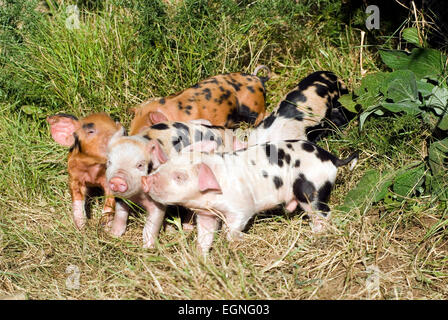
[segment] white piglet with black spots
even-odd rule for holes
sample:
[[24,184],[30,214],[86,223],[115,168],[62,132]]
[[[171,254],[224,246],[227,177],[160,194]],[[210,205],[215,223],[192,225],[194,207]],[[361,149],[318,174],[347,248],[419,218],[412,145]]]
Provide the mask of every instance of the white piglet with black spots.
[[200,152],[187,152],[173,157],[151,174],[142,178],[143,190],[149,193],[150,197],[159,203],[166,205],[180,205],[197,211],[198,243],[203,253],[207,253],[212,244],[214,232],[218,229],[219,223],[218,216],[222,219],[227,230],[227,238],[231,240],[240,238],[247,223],[256,213],[273,208],[284,203],[288,211],[294,211],[299,204],[310,217],[313,231],[318,232],[322,230],[325,222],[330,216],[330,210],[327,204],[332,187],[335,181],[338,167],[353,162],[352,169],[358,157],[356,152],[346,159],[342,160],[310,142],[302,140],[288,140],[254,146],[235,152],[229,152],[208,154]]

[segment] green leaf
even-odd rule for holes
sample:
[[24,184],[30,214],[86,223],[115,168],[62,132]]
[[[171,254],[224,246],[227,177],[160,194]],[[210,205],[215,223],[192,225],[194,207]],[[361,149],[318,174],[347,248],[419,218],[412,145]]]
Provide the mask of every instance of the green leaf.
[[369,204],[377,202],[383,199],[387,193],[389,186],[391,186],[393,181],[393,177],[386,173],[382,174],[377,170],[373,169],[366,172],[359,182],[355,188],[349,191],[344,201],[344,204],[337,209],[346,212],[355,207],[364,207]]
[[403,173],[397,176],[394,181],[393,186],[393,191],[399,195],[404,196],[410,196],[414,190],[422,185],[424,181],[425,169],[423,164],[422,164],[414,168],[407,170]]
[[379,51],[381,58],[386,65],[392,69],[395,70],[407,69],[409,62],[409,56],[406,52],[402,51],[394,50],[381,50]]
[[391,73],[388,76],[385,80],[381,90],[383,91],[387,98],[391,99],[395,102],[399,102],[408,100],[412,101],[416,101],[418,98],[418,94],[417,85],[414,73],[408,70],[399,70]]
[[356,107],[357,103],[353,100],[353,98],[351,94],[343,94],[338,100],[342,105],[345,108],[351,112],[356,113],[357,113]]
[[392,50],[388,51],[384,50],[380,50],[380,55],[384,63],[391,68],[395,70],[410,70],[414,72],[417,78],[417,79],[426,78],[437,80],[442,76],[444,69],[443,64],[447,57],[439,51],[434,49],[420,48],[414,48],[410,54],[403,51]]
[[374,106],[372,107],[371,107],[362,113],[361,114],[359,119],[360,131],[363,129],[364,122],[366,121],[367,117],[373,113],[375,113],[380,110],[380,107],[378,106]]
[[432,84],[427,82],[423,79],[419,79],[421,80],[416,81],[417,86],[417,90],[421,93],[422,97],[424,98],[432,94],[432,90],[433,90],[435,86]]
[[391,103],[383,102],[382,106],[389,111],[394,112],[404,112],[407,114],[417,114],[421,112],[422,111],[418,108],[423,105],[419,102],[409,101],[402,101],[398,103]]
[[444,115],[443,117],[438,124],[437,127],[442,130],[448,130],[448,114]]
[[433,176],[442,175],[447,174],[447,169],[444,164],[447,158],[448,150],[448,138],[432,143],[428,150],[429,154],[429,165],[431,169]]
[[426,106],[431,107],[432,107],[437,115],[440,115],[444,113],[446,109],[448,102],[448,89],[441,87],[435,86],[432,91],[432,95],[430,96],[426,102]]
[[420,47],[421,47],[420,41],[417,28],[405,28],[402,33],[402,37],[408,42],[416,45]]

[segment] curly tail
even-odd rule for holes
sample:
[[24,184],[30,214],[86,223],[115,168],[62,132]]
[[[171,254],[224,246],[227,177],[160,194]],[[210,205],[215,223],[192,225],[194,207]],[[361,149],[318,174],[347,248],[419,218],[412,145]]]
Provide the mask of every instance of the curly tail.
[[252,74],[252,75],[257,76],[257,73],[262,69],[266,71],[267,72],[267,76],[264,77],[258,76],[264,85],[264,83],[268,81],[271,77],[271,72],[269,68],[267,66],[263,65],[258,65],[260,66],[257,66]]

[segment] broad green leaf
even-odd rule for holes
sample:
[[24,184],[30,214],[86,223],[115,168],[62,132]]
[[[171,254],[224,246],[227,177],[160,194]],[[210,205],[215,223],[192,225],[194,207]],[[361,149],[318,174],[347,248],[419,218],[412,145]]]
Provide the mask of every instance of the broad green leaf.
[[366,121],[367,117],[373,113],[377,113],[376,112],[381,109],[380,108],[379,106],[375,106],[371,107],[362,113],[361,114],[359,119],[360,129],[361,131],[363,128],[364,122]]
[[407,69],[409,62],[409,56],[406,52],[402,51],[394,50],[379,50],[381,58],[385,64],[389,67],[394,70]]
[[353,99],[351,94],[343,94],[338,100],[342,105],[345,108],[351,112],[356,113],[357,113],[356,106],[357,104]]
[[423,164],[422,164],[414,168],[407,170],[403,173],[397,176],[394,181],[393,186],[393,191],[399,195],[404,196],[410,196],[414,190],[422,185],[424,181],[425,169]]
[[418,94],[417,85],[414,73],[408,70],[398,70],[389,74],[385,80],[382,86],[382,90],[386,97],[392,100],[396,103],[403,101],[416,101],[418,98]]
[[408,42],[416,45],[420,47],[421,47],[420,38],[419,40],[418,32],[417,28],[405,28],[402,33],[402,37]]
[[431,107],[433,108],[437,115],[441,115],[446,109],[448,102],[448,89],[447,89],[443,87],[435,86],[432,91],[432,95],[430,96],[426,102],[426,106]]
[[423,105],[419,102],[407,101],[400,101],[402,102],[394,103],[390,103],[384,102],[382,103],[382,107],[392,112],[404,112],[407,114],[417,114],[421,112],[421,111],[419,107]]
[[361,105],[363,110],[367,110],[368,108],[373,107],[379,105],[379,104],[383,97],[380,91],[381,84],[383,83],[385,78],[387,77],[387,73],[379,72],[378,73],[370,74],[363,78],[360,87],[355,90],[355,94],[357,97],[356,102]]
[[355,188],[349,191],[344,201],[344,204],[337,209],[346,212],[355,207],[363,207],[371,203],[377,202],[383,199],[387,193],[390,185],[392,185],[393,180],[393,176],[391,177],[387,174],[382,174],[377,170],[373,169],[366,172],[359,182]]
[[421,93],[423,98],[424,98],[432,94],[432,92],[435,86],[432,84],[427,82],[423,79],[419,79],[421,80],[416,81],[417,86],[417,90]]
[[447,160],[448,150],[448,138],[445,139],[432,143],[429,149],[429,165],[431,169],[433,176],[442,175],[447,175],[447,167],[444,162]]
[[391,68],[395,70],[409,70],[413,71],[418,79],[425,78],[430,78],[436,80],[442,75],[444,70],[443,66],[446,56],[439,51],[434,49],[420,48],[414,48],[410,54],[403,51],[392,50],[388,51],[384,50],[380,50],[380,55],[384,63]]
[[362,79],[360,87],[356,90],[355,89],[355,94],[359,96],[366,92],[371,92],[372,94],[376,94],[380,92],[379,89],[384,81],[388,76],[388,73],[384,72],[378,72],[376,73],[366,75],[363,79]]
[[448,114],[445,114],[441,120],[438,124],[437,127],[442,130],[448,130]]

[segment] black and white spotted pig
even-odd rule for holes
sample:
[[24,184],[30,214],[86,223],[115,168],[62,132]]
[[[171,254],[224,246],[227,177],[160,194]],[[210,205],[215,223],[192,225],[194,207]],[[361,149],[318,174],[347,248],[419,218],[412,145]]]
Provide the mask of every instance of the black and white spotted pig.
[[283,98],[271,114],[258,124],[254,130],[250,131],[248,139],[248,145],[250,146],[271,141],[278,141],[290,139],[305,139],[309,141],[316,141],[318,137],[324,133],[324,128],[330,124],[338,127],[346,123],[348,119],[346,115],[349,111],[343,111],[337,100],[341,95],[348,92],[346,87],[342,81],[333,73],[328,71],[319,71],[311,74],[299,82],[300,83]]
[[[156,124],[136,135],[126,136],[124,130],[117,132],[110,140],[108,145],[106,178],[109,188],[115,197],[128,199],[139,204],[148,212],[147,220],[143,232],[143,239],[144,247],[152,247],[161,227],[165,213],[165,206],[158,204],[142,191],[141,177],[149,173],[174,154],[178,153],[183,149],[187,150],[192,147],[196,150],[211,151],[210,146],[213,150],[228,151],[234,150],[235,141],[231,131],[227,130],[223,127],[209,125],[207,120],[195,120],[188,122],[164,122]],[[118,200],[116,206],[115,215],[108,217],[107,227],[112,235],[120,236],[126,231],[126,223],[129,212],[128,206],[122,201]]]
[[273,143],[268,143],[229,153],[213,153],[209,154],[197,152],[183,153],[169,160],[148,176],[142,178],[143,188],[156,201],[165,205],[179,205],[195,210],[197,214],[198,239],[199,247],[204,253],[208,251],[213,241],[213,233],[218,229],[218,217],[214,213],[218,212],[228,229],[227,235],[229,240],[241,237],[241,232],[251,217],[256,213],[273,208],[278,205],[284,203],[288,211],[294,211],[299,204],[310,217],[313,231],[318,232],[322,230],[325,222],[330,216],[330,210],[327,204],[336,176],[337,168],[358,159],[357,152],[342,161],[318,146],[303,140],[290,140]]

